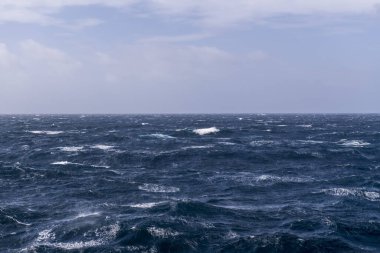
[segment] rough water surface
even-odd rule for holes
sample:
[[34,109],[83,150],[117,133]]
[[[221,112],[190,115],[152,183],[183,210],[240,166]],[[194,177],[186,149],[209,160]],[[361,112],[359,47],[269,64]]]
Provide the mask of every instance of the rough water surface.
[[0,116],[0,252],[243,252],[380,252],[380,115],[119,115],[81,115],[43,115],[15,116]]

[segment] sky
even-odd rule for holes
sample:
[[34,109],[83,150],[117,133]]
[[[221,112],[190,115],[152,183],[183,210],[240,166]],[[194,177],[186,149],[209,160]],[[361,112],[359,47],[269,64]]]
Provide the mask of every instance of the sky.
[[55,113],[273,113],[380,113],[380,0],[159,0],[0,0],[0,114]]

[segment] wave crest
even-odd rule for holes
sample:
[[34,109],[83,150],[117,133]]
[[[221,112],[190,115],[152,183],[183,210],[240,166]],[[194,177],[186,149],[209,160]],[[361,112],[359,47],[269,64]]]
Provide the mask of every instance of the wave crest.
[[220,131],[221,130],[215,127],[211,127],[209,128],[204,128],[198,129],[194,129],[193,132],[197,134],[202,136],[203,135],[211,134],[212,133],[216,133]]

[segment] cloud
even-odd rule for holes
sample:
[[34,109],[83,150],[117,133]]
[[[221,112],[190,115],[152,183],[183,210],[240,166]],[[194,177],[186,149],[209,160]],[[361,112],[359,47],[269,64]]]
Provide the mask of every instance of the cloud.
[[15,57],[9,50],[6,44],[2,43],[0,43],[0,67],[4,67],[3,68],[10,66],[15,61]]
[[21,50],[21,54],[19,58],[20,63],[26,68],[32,69],[37,73],[42,69],[46,71],[45,75],[65,75],[74,71],[81,67],[81,62],[69,56],[64,52],[58,49],[48,47],[33,40],[25,40],[20,43],[19,46]]
[[71,28],[73,26],[86,27],[100,24],[99,20],[94,18],[85,18],[74,22],[74,24],[66,24],[66,21],[54,16],[66,7],[82,7],[94,5],[117,8],[126,7],[137,1],[134,0],[109,0],[105,1],[97,0],[59,0],[55,1],[37,0],[19,0],[15,1],[9,0],[4,0],[0,2],[0,24],[8,22],[27,23],[34,23],[42,25],[54,25]]
[[172,36],[154,36],[146,38],[139,40],[139,42],[144,43],[170,43],[189,42],[202,40],[213,36],[212,34],[206,33],[196,33],[192,34],[188,34]]
[[365,0],[361,1],[353,0],[311,0],[307,1],[299,0],[237,0],[233,1],[223,0],[197,0],[187,1],[165,0],[152,0],[151,2],[155,8],[165,14],[170,15],[190,17],[207,26],[226,26],[237,23],[249,21],[257,21],[273,17],[285,15],[354,15],[369,14],[374,12],[376,4],[380,4],[380,0]]
[[102,69],[106,72],[106,80],[113,82],[121,80],[128,83],[152,84],[163,83],[172,83],[176,84],[185,82],[198,81],[207,79],[220,78],[228,69],[233,63],[235,57],[227,52],[214,47],[196,46],[184,46],[164,44],[165,45],[145,43],[141,44],[134,44],[126,45],[111,52],[101,52],[97,53],[97,62],[102,65]]
[[30,86],[49,83],[57,83],[58,80],[63,80],[71,76],[75,73],[82,67],[82,63],[78,60],[71,57],[64,52],[60,50],[46,46],[33,40],[26,40],[21,42],[12,51],[5,43],[0,43],[0,81],[3,87],[16,85],[26,85]]
[[284,15],[366,15],[375,13],[380,3],[380,0],[311,0],[307,1],[301,0],[237,0],[233,1],[227,0],[124,0],[61,0],[57,1],[35,0],[5,0],[0,2],[0,22],[15,22],[47,24],[53,24],[62,22],[53,16],[64,8],[68,7],[85,6],[89,6],[93,5],[121,9],[133,8],[137,6],[146,14],[157,15],[165,17],[174,17],[178,19],[185,19],[200,24],[208,26],[221,27],[243,22],[262,20],[268,18]]

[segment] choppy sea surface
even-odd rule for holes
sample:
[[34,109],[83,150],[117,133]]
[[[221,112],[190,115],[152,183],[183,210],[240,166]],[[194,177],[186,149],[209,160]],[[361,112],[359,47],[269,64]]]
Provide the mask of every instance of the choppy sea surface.
[[250,115],[58,115],[0,116],[0,252],[264,252],[380,252],[380,115],[261,115]]

